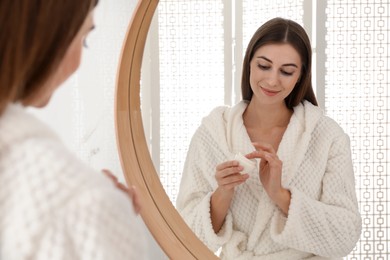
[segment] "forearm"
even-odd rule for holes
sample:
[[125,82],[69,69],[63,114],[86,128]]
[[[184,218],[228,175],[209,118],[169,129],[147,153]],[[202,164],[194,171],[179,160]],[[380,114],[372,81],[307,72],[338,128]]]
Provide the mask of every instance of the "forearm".
[[232,198],[234,193],[232,192],[227,192],[221,189],[222,188],[217,188],[213,194],[212,194],[210,202],[210,212],[212,225],[215,233],[218,233],[223,225],[231,203]]
[[290,206],[291,198],[291,193],[290,191],[286,189],[282,189],[281,192],[280,192],[273,198],[272,199],[281,210],[286,216],[288,215],[288,211]]

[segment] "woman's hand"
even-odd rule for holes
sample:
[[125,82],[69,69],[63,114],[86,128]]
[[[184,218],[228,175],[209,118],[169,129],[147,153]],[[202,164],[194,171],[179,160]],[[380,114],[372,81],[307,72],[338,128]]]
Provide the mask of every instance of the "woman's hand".
[[217,165],[216,170],[215,178],[216,178],[219,188],[226,193],[231,194],[234,192],[234,188],[239,185],[243,183],[249,178],[249,174],[242,174],[239,172],[243,170],[243,167],[239,165],[238,161],[227,161]]
[[114,182],[114,185],[122,191],[126,193],[129,197],[132,202],[134,210],[136,214],[139,214],[141,207],[140,198],[137,190],[135,186],[127,187],[123,184],[119,182],[116,176],[110,171],[106,169],[103,169],[102,172]]
[[269,196],[281,209],[287,216],[289,205],[290,205],[291,195],[289,190],[283,188],[281,183],[282,173],[282,161],[278,157],[274,148],[270,144],[260,143],[253,143],[256,149],[257,150],[246,155],[247,159],[260,158],[261,160],[260,165],[260,169],[259,174],[261,183]]

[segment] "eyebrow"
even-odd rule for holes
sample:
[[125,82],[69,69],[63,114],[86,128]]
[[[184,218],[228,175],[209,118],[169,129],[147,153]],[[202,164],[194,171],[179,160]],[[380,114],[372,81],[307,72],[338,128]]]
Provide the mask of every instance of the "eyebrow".
[[[273,63],[271,60],[264,56],[259,56],[256,58],[261,58],[271,63]],[[294,63],[288,63],[286,64],[281,65],[284,66],[292,66],[298,68],[298,66]]]

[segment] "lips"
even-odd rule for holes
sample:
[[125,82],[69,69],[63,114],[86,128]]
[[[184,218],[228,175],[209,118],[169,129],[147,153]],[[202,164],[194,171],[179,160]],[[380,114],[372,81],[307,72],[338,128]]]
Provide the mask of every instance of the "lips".
[[261,88],[263,92],[264,94],[265,92],[265,95],[269,96],[273,96],[277,95],[280,91],[272,91],[261,87]]

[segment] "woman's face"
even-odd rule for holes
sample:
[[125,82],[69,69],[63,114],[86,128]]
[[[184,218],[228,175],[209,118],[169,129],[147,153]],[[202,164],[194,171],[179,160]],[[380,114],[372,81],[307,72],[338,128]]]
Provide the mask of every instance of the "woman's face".
[[289,44],[284,43],[280,44],[270,44],[262,46],[255,52],[250,64],[250,83],[253,93],[252,101],[267,105],[284,103],[284,99],[291,93],[300,77],[302,63],[299,53]]
[[64,57],[55,73],[48,79],[44,86],[40,87],[39,93],[35,94],[33,100],[27,104],[36,107],[43,107],[47,105],[51,97],[57,88],[73,74],[78,68],[80,64],[83,46],[84,46],[85,39],[90,31],[94,28],[93,11],[91,11],[88,15],[84,22],[79,31],[71,43]]

